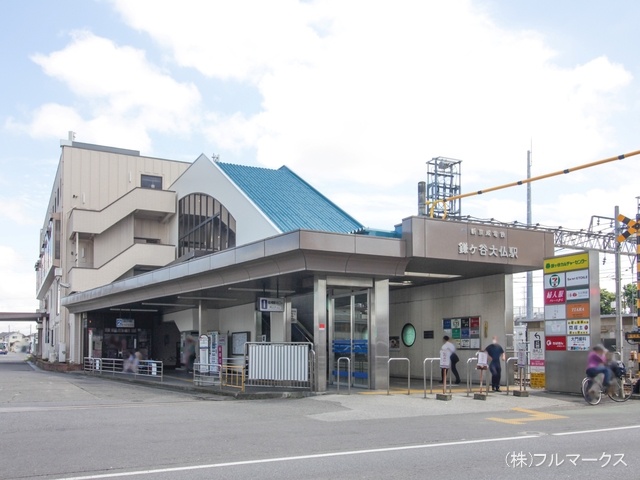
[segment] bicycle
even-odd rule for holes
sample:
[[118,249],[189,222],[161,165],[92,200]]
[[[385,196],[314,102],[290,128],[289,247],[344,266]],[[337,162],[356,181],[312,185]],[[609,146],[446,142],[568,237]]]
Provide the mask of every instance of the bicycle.
[[603,394],[607,394],[613,401],[620,402],[625,402],[630,398],[634,388],[634,383],[626,374],[626,368],[618,363],[612,369],[614,374],[610,386],[605,389],[602,383],[604,375],[601,373],[593,377],[586,376],[582,382],[581,391],[585,401],[591,405],[596,405],[600,403]]

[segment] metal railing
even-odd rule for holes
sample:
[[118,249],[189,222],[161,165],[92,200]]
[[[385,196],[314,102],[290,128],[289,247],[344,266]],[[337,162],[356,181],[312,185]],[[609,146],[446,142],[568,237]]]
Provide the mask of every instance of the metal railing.
[[135,377],[146,377],[156,379],[163,381],[163,374],[164,370],[162,361],[150,360],[140,360],[136,363],[129,364],[128,360],[122,359],[85,357],[83,360],[83,367],[84,371],[94,374],[101,374],[105,373],[115,375],[132,375]]
[[234,359],[223,359],[228,361],[221,364],[202,363],[194,362],[193,377],[193,382],[195,386],[210,387],[218,387],[221,389],[225,387],[236,388],[244,391],[246,379],[244,366],[236,363],[232,363]]
[[195,362],[193,366],[193,385],[207,387],[208,386],[217,386],[222,387],[222,371],[221,364],[214,364]]
[[423,362],[423,377],[424,393],[424,397],[425,399],[427,394],[426,391],[426,362],[429,361],[430,363],[430,394],[434,393],[433,392],[433,362],[435,361],[439,361],[441,357],[434,357],[432,358],[425,358]]
[[244,349],[244,363],[242,367],[246,366],[246,376],[244,382],[246,386],[280,387],[312,390],[314,385],[313,376],[315,364],[315,353],[312,342],[246,342]]
[[506,395],[510,394],[509,393],[509,389],[510,385],[509,379],[512,373],[513,372],[509,370],[509,366],[511,362],[514,362],[518,360],[518,356],[512,356],[514,357],[509,357],[505,362],[506,378]]
[[467,379],[466,378],[467,389],[466,396],[469,397],[472,390],[472,381],[471,364],[475,362],[477,362],[477,352],[475,357],[473,357],[469,358],[466,363],[467,367],[466,373]]
[[336,378],[337,391],[339,394],[340,386],[340,380],[341,376],[340,365],[341,361],[347,361],[347,375],[348,395],[351,391],[351,359],[348,357],[339,357],[337,360],[337,380]]
[[388,386],[387,391],[387,395],[391,394],[390,393],[390,365],[392,361],[406,361],[408,366],[407,375],[407,395],[410,395],[410,360],[407,358],[390,358],[389,360],[388,358],[387,371],[388,375],[387,376],[387,384]]

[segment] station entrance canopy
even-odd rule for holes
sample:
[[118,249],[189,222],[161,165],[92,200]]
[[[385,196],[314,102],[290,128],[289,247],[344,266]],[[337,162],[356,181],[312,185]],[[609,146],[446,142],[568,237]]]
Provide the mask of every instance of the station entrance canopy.
[[414,287],[460,279],[502,274],[512,274],[541,269],[544,258],[554,255],[554,233],[508,225],[472,223],[463,221],[443,220],[420,216],[403,219],[400,238],[392,238],[298,230],[175,264],[87,291],[74,293],[62,299],[62,304],[72,313],[106,310],[149,310],[151,306],[162,315],[200,306],[209,309],[218,309],[255,302],[257,296],[289,296],[313,292],[315,278],[325,277],[329,286],[337,278],[361,279],[371,281],[388,280],[390,290]]

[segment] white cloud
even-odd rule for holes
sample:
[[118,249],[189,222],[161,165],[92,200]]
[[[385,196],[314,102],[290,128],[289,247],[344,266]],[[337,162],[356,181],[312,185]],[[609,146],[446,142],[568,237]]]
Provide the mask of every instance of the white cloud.
[[179,65],[194,68],[206,76],[250,82],[256,82],[266,73],[292,62],[303,62],[314,46],[318,34],[309,22],[319,20],[309,17],[315,13],[313,6],[291,0],[281,0],[270,2],[255,0],[228,2],[211,2],[207,0],[188,0],[177,3],[170,0],[151,0],[132,2],[124,0],[112,0],[117,9],[132,27],[146,32],[172,52],[175,60]]
[[[65,137],[67,129],[78,131],[82,140],[151,151],[157,132],[182,135],[201,131],[219,149],[243,153],[269,168],[287,164],[364,224],[388,228],[402,218],[382,217],[377,207],[402,216],[417,212],[416,183],[426,178],[426,161],[438,155],[462,159],[462,191],[470,191],[524,178],[526,150],[534,144],[533,176],[593,161],[612,154],[617,145],[611,116],[631,108],[621,95],[633,79],[627,69],[600,55],[568,69],[555,63],[556,51],[540,33],[499,28],[472,0],[442,2],[404,1],[397,2],[320,0],[308,2],[251,0],[234,2],[148,0],[135,2],[112,0],[115,7],[130,26],[147,34],[172,56],[162,70],[150,63],[143,51],[84,31],[75,32],[71,43],[61,51],[32,57],[47,74],[65,83],[81,101],[71,106],[48,104],[35,111],[33,122],[21,126],[35,136]],[[250,111],[227,113],[202,111],[200,93],[193,83],[175,81],[168,69],[177,65],[200,77],[204,85],[209,77],[256,88],[263,100]],[[550,181],[538,189],[537,210],[555,220],[555,213],[573,208],[571,216],[583,218],[591,200],[579,185],[597,177],[604,192],[614,184],[617,167],[608,167],[599,173],[575,174],[560,187]],[[501,197],[483,202],[463,201],[476,216],[502,218],[511,212],[518,219],[525,218],[524,193],[512,192],[510,211]],[[568,205],[557,194],[585,194],[586,202]]]
[[390,188],[423,179],[426,159],[440,155],[464,159],[465,184],[487,177],[491,170],[515,174],[524,170],[513,157],[524,153],[534,138],[537,155],[536,171],[544,173],[566,158],[576,159],[571,165],[592,160],[612,146],[609,116],[624,105],[617,95],[632,79],[628,71],[601,56],[574,68],[561,68],[553,63],[555,53],[539,33],[500,29],[470,1],[433,2],[405,1],[395,3],[322,1],[300,3],[293,1],[271,2],[251,1],[227,3],[192,1],[180,3],[165,1],[138,2],[114,1],[125,20],[171,50],[178,64],[191,67],[205,75],[255,84],[263,98],[260,112],[254,115],[211,116],[208,131],[216,142],[232,148],[256,148],[259,162],[274,167],[284,163],[325,185],[337,174],[352,179],[352,184],[380,188]]
[[46,55],[38,54],[32,56],[32,60],[41,67],[46,74],[64,83],[80,99],[72,105],[45,104],[33,112],[33,118],[29,124],[23,124],[11,118],[7,124],[11,128],[25,130],[35,137],[50,137],[65,138],[67,130],[74,130],[82,140],[121,146],[134,146],[139,149],[151,147],[151,135],[155,133],[188,134],[198,121],[197,112],[201,98],[198,89],[192,83],[180,83],[147,61],[144,51],[126,46],[119,46],[111,40],[99,37],[87,31],[77,31],[72,33],[72,42],[63,49]]

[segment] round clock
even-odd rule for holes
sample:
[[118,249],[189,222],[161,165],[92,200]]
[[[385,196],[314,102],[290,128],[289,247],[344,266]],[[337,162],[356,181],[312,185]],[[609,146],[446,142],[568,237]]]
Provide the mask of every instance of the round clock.
[[415,327],[410,323],[408,323],[403,326],[402,331],[402,340],[404,345],[408,347],[412,346],[416,339],[416,332]]

